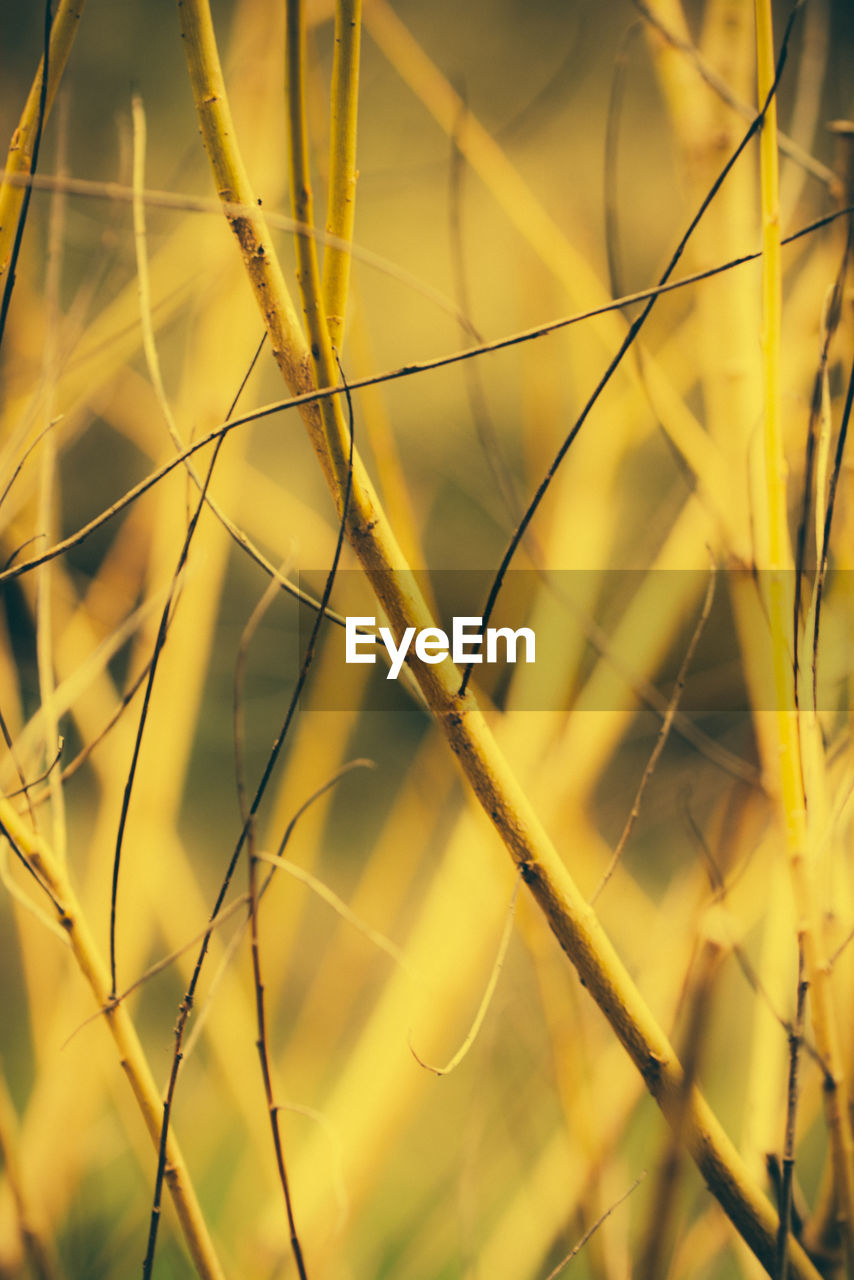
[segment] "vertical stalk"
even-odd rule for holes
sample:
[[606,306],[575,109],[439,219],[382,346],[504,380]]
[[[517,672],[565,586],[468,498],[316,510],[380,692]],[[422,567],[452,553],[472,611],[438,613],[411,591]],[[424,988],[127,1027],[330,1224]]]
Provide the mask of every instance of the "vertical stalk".
[[[311,355],[315,386],[334,386],[339,380],[324,303],[315,237],[313,233],[314,219],[305,100],[304,72],[306,64],[304,10],[302,0],[286,0],[286,96],[292,217],[307,230],[297,232],[295,238],[298,283]],[[328,455],[333,468],[339,500],[348,482],[349,470],[349,444],[339,397],[325,397],[319,405]],[[340,276],[336,284],[337,305],[343,309],[347,279]],[[355,145],[355,116],[351,121],[342,116],[339,123],[352,126],[352,138],[342,148],[345,152]],[[330,203],[340,203],[330,190]],[[348,196],[352,205],[354,193],[351,189]],[[333,151],[339,150],[333,141]],[[352,227],[352,209],[349,216]]]
[[[258,885],[258,859],[250,847],[249,863],[250,937],[258,1035],[256,1043],[260,1061],[266,1102],[273,1140],[278,1175],[284,1198],[291,1250],[300,1280],[308,1280],[296,1224],[279,1123],[279,1108],[275,1101],[270,1060],[265,1000],[265,991],[261,969],[258,929],[259,890]],[[254,842],[250,833],[250,843]]]
[[[849,1274],[854,1263],[854,1154],[844,1072],[833,1005],[829,967],[821,938],[814,880],[814,823],[809,822],[802,759],[800,714],[796,705],[793,663],[793,561],[787,511],[786,467],[781,423],[780,366],[782,300],[777,119],[776,100],[769,101],[760,139],[760,173],[762,224],[764,458],[763,521],[758,563],[768,569],[768,610],[772,641],[775,708],[772,714],[779,755],[780,799],[787,851],[798,913],[798,931],[810,993],[815,1042],[825,1068],[824,1099],[831,1148],[838,1218]],[[756,0],[757,77],[759,101],[764,102],[773,87],[775,75],[771,0]]]
[[[26,188],[9,180],[15,175],[29,174],[32,168],[33,152],[38,131],[42,94],[43,58],[39,65],[17,127],[13,134],[6,159],[6,177],[0,185],[0,284],[2,284],[9,266],[10,256],[25,198]],[[49,115],[73,42],[86,0],[61,0],[50,30],[48,81],[44,101],[43,125]]]
[[[348,244],[352,240],[355,212],[355,196],[357,179],[356,154],[362,0],[337,0],[335,16],[335,43],[332,75],[329,186],[326,228],[328,234]],[[325,249],[322,274],[322,296],[331,343],[339,348],[342,342],[351,263],[350,251],[341,244],[332,243]]]

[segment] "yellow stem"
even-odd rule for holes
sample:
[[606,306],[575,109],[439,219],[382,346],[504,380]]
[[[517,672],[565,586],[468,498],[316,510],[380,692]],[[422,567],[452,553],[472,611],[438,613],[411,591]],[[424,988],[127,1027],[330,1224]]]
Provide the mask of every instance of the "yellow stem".
[[[332,77],[329,186],[326,231],[337,240],[349,244],[353,234],[357,177],[356,152],[362,0],[337,0],[335,19],[335,46]],[[323,262],[322,295],[331,342],[340,349],[343,336],[351,258],[349,250],[337,243],[326,248]]]
[[[683,1140],[730,1219],[769,1269],[773,1264],[778,1219],[775,1212],[750,1175],[696,1086],[685,1095],[685,1075],[674,1052],[543,827],[472,697],[459,698],[459,673],[448,659],[438,665],[413,664],[413,674],[484,810],[500,836],[558,940],[671,1123],[680,1122]],[[293,310],[261,214],[231,219],[260,308],[267,321],[280,364],[294,392],[305,390],[312,360],[320,378],[335,382],[323,313],[316,268],[312,268],[307,237],[297,237],[305,309],[313,327],[309,344],[288,322],[294,346],[282,351],[281,337]],[[356,450],[354,457],[348,536],[396,635],[410,625],[422,630],[433,623]],[[255,202],[245,178],[227,107],[208,0],[178,0],[185,48],[203,135],[222,197],[252,206]],[[340,510],[346,471],[346,431],[337,397],[322,419],[314,406],[302,406],[307,427]],[[293,0],[288,9],[290,130],[299,154],[291,163],[295,199],[310,209],[307,187],[300,81],[295,63],[299,47],[299,0]],[[791,1275],[799,1280],[818,1280],[818,1273],[795,1239],[791,1241]]]
[[[775,705],[774,718],[779,756],[780,800],[807,980],[809,984],[814,1038],[826,1070],[824,1096],[836,1192],[838,1221],[849,1275],[854,1264],[854,1155],[845,1079],[830,982],[830,967],[824,952],[814,881],[814,823],[809,822],[803,770],[800,714],[795,705],[792,622],[793,616],[793,560],[788,522],[786,472],[781,417],[780,368],[782,296],[776,96],[768,104],[760,140],[760,174],[762,207],[763,369],[764,399],[765,538],[769,587],[768,609],[772,640]],[[756,0],[757,80],[759,103],[764,104],[774,85],[775,73],[771,0]]]
[[[33,149],[37,132],[42,88],[43,61],[42,57],[17,127],[12,137],[6,161],[4,181],[0,185],[0,282],[6,274],[26,189],[9,180],[16,174],[29,174],[31,170]],[[45,122],[49,114],[69,55],[86,0],[62,0],[52,22],[50,39],[48,84],[45,105]]]
[[[0,825],[50,892],[57,906],[60,923],[67,935],[75,958],[94,995],[97,1005],[103,1012],[117,1049],[121,1065],[127,1076],[155,1149],[159,1149],[163,1104],[133,1022],[124,1003],[115,1004],[112,999],[110,976],[72,887],[49,845],[25,823],[6,799],[0,797]],[[215,1252],[186,1164],[173,1130],[168,1137],[166,1159],[166,1180],[187,1245],[199,1276],[206,1280],[223,1280],[224,1275]]]

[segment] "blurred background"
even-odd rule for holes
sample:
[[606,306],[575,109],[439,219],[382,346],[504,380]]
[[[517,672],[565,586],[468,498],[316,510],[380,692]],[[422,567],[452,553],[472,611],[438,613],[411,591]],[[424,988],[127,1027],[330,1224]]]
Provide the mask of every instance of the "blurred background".
[[[328,624],[259,820],[258,847],[274,854],[301,805],[286,852],[302,877],[279,870],[263,899],[259,924],[275,1085],[298,1226],[311,1280],[544,1280],[611,1208],[565,1273],[584,1278],[753,1276],[761,1272],[686,1159],[667,1188],[668,1129],[532,903],[514,896],[514,870],[413,691],[363,667],[342,674],[340,635]],[[755,476],[762,416],[760,266],[754,262],[663,297],[573,445],[517,554],[501,621],[537,627],[548,661],[506,672],[481,692],[501,743],[564,857],[662,1025],[693,1058],[711,1103],[770,1197],[786,1121],[787,1022],[795,1016],[798,947],[766,749],[768,632],[750,570],[762,564]],[[364,1],[355,253],[341,364],[350,382],[508,337],[652,286],[756,109],[752,7],[737,3],[432,3]],[[174,6],[88,0],[43,138],[38,174],[86,180],[86,193],[49,182],[32,194],[2,348],[1,561],[7,566],[80,529],[176,453],[145,355],[131,204],[134,93],[143,102],[150,315],[168,408],[184,444],[221,424],[250,367],[239,412],[287,398],[264,333],[203,153]],[[205,922],[241,828],[238,777],[252,795],[286,713],[313,614],[280,589],[245,631],[271,579],[206,509],[193,542],[156,678],[128,817],[118,903],[119,990],[181,947],[181,955],[127,998],[159,1087],[168,1077],[177,1011]],[[8,745],[0,784],[12,799],[66,864],[99,947],[107,954],[112,859],[147,667],[198,489],[181,466],[49,565],[0,584],[0,704]],[[5,850],[0,908],[0,1276],[120,1277],[142,1268],[157,1159],[93,999],[36,890]],[[625,307],[471,359],[354,392],[354,433],[405,553],[444,615],[480,612],[492,573],[536,488],[638,312]],[[259,1278],[294,1276],[258,1062],[249,939],[242,906],[217,930],[197,998],[173,1119],[226,1275]],[[319,596],[336,542],[336,510],[298,417],[281,410],[230,433],[209,492],[270,565]],[[784,248],[783,410],[793,537],[812,486],[805,538],[810,594],[851,355],[850,293],[829,346],[817,470],[808,471],[806,445],[828,297],[843,260],[845,224],[837,220]],[[779,88],[782,228],[787,236],[844,206],[845,139],[825,125],[851,116],[852,7],[813,0],[797,15]],[[852,479],[847,461],[840,474],[819,666],[821,840],[816,880],[841,1008],[851,994],[851,615]],[[212,6],[237,137],[296,299],[287,174],[282,5],[243,0]],[[690,241],[677,276],[759,250],[758,149],[752,142]],[[816,1255],[833,1250],[819,1069],[805,1053],[797,1125],[797,1175]],[[33,4],[0,14],[0,136],[11,140],[39,61],[44,14]],[[308,92],[317,222],[324,224],[334,5],[308,3]],[[195,1273],[167,1205],[154,1274],[161,1280]],[[464,1061],[440,1079],[416,1062],[447,1063],[465,1040],[499,954],[496,996]],[[715,603],[686,673],[680,673],[715,562]],[[345,613],[357,562],[346,549],[331,607]],[[683,674],[685,691],[651,775],[646,772]],[[790,11],[775,4],[778,45]],[[507,955],[499,942],[516,901]],[[241,861],[230,899],[247,890]]]

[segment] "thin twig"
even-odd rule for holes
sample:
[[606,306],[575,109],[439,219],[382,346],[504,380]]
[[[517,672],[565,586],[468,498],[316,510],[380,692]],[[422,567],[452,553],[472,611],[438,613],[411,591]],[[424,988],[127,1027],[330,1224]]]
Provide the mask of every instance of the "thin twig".
[[30,443],[18,460],[0,496],[0,506],[1,508],[15,482],[23,469],[28,459],[42,440],[62,419],[63,414],[59,416],[46,424]]
[[[277,594],[278,586],[276,579],[271,579],[252,612],[243,629],[235,658],[232,700],[233,740],[235,763],[235,778],[240,819],[243,824],[247,821],[248,807],[246,796],[244,760],[244,694],[245,666],[248,651],[257,629]],[[285,561],[280,568],[281,576],[287,576],[289,564]]]
[[[114,853],[110,901],[109,947],[112,994],[117,994],[116,934],[118,890],[122,849],[132,793],[159,660],[165,645],[178,586],[189,556],[190,550],[225,435],[217,439],[203,482],[200,486],[199,498],[188,525],[161,615],[151,660],[148,669],[139,721],[123,795]],[[134,206],[138,272],[144,343],[152,380],[159,391],[159,399],[170,426],[174,427],[160,376],[151,322],[145,230],[141,204],[137,202]],[[141,189],[144,175],[145,123],[140,99],[134,98],[135,149],[134,173],[136,186]],[[248,378],[248,372],[239,387],[226,416],[231,417]],[[250,373],[260,352],[260,344],[248,368]]]
[[454,1071],[467,1056],[479,1033],[491,1004],[506,957],[512,932],[516,905],[521,877],[517,874],[515,881],[495,959],[479,1006],[469,1031],[457,1051],[444,1067],[438,1067],[427,1062],[415,1050],[410,1032],[409,1045],[411,1053],[421,1067],[437,1076],[447,1075]]
[[[760,250],[665,284],[630,294],[597,307],[553,320],[496,340],[421,362],[414,362],[349,382],[350,392],[432,371],[538,339],[601,315],[622,310],[629,305],[698,283],[724,272],[758,260],[761,256]],[[222,423],[184,448],[180,455],[171,458],[131,488],[118,500],[71,535],[32,559],[5,567],[0,573],[0,583],[18,577],[78,545],[196,453],[239,427],[293,408],[298,409],[343,394],[343,387],[339,383],[297,394],[259,407]],[[854,207],[847,207],[810,222],[780,243],[786,245],[815,232],[844,216],[854,213]],[[345,620],[327,610],[327,619],[343,626]],[[296,595],[293,584],[282,582],[283,588]],[[317,601],[305,598],[305,603],[316,609]]]
[[[482,612],[482,627],[487,627],[508,569],[520,543],[565,457],[597,402],[640,332],[652,310],[659,294],[654,292],[648,296],[644,306],[629,328],[615,355],[611,359],[570,430],[565,437],[545,475],[540,483],[510,541],[495,574],[494,580]],[[741,140],[707,192],[678,243],[658,283],[659,288],[667,284],[696,228],[738,159],[762,125],[775,96],[785,63],[796,10],[792,10],[784,35],[773,81],[761,109],[755,116]],[[460,687],[460,697],[464,696],[474,666],[470,661],[465,669]]]
[[[729,881],[725,880],[717,861],[691,811],[689,801],[684,798],[684,814],[687,827],[703,859],[714,895],[714,902],[725,903],[735,880],[739,878],[746,868],[746,861]],[[736,937],[727,937],[727,943],[750,989],[760,998],[775,1021],[789,1039],[793,1033],[793,1024],[777,1008],[745,949]],[[814,1043],[802,1031],[800,1037],[801,1044],[824,1077],[828,1077],[828,1069]]]
[[566,1267],[581,1251],[593,1236],[617,1208],[621,1206],[638,1187],[647,1175],[644,1170],[629,1188],[600,1215],[598,1219],[591,1225],[566,1256],[549,1273],[545,1280],[555,1280]]
[[[618,145],[630,49],[642,26],[639,20],[630,24],[625,32],[615,57],[610,89],[607,117],[603,168],[604,174],[603,191],[605,248],[607,256],[609,289],[612,296],[617,297],[624,292],[623,270],[618,205]],[[661,430],[666,444],[683,478],[689,491],[696,490],[697,475],[662,425],[650,386],[642,343],[638,340],[633,347],[634,360],[640,387]],[[630,320],[628,310],[625,319]]]
[[[276,870],[281,870],[307,887],[332,908],[339,917],[354,928],[376,947],[384,952],[404,969],[410,972],[404,953],[398,946],[383,934],[366,923],[323,881],[297,864],[284,858],[279,854],[274,855],[261,852],[255,854],[256,861],[267,864]],[[370,761],[353,761],[351,767],[356,764],[373,767]],[[265,889],[269,880],[262,885],[261,892]]]
[[828,566],[831,532],[838,485],[842,469],[842,465],[848,429],[854,402],[854,361],[852,363],[847,386],[846,395],[831,475],[828,493],[819,566],[815,589],[815,607],[812,652],[813,695],[815,700],[817,687],[818,654],[821,614]]
[[[44,389],[46,426],[42,451],[38,503],[37,526],[52,540],[56,533],[57,477],[57,448],[55,435],[49,429],[53,419],[54,398],[58,369],[57,360],[58,330],[60,318],[60,290],[66,209],[65,196],[56,192],[51,201],[48,235],[47,266],[45,287],[46,307],[46,330],[42,369],[42,385]],[[36,648],[41,714],[46,741],[56,741],[60,737],[54,665],[53,608],[52,568],[46,564],[38,574],[36,594]],[[63,863],[67,855],[66,806],[61,774],[48,770],[52,827],[52,848]],[[68,110],[67,98],[60,99],[58,118],[57,167],[61,174],[66,168]]]
[[[193,1029],[184,1044],[182,1061],[186,1062],[191,1055],[203,1029],[207,1015],[224,974],[235,955],[249,925],[249,913],[235,931],[217,968],[209,983],[205,1003],[197,1008]],[[301,816],[318,800],[354,768],[375,768],[374,761],[357,757],[343,765],[301,804],[289,822],[276,855],[276,863],[288,871],[288,866],[282,856],[285,849]],[[269,869],[258,893],[259,903],[267,891],[276,873],[275,865]],[[260,860],[267,861],[268,855],[258,854]]]
[[6,840],[20,863],[39,887],[46,895],[62,921],[64,914],[63,908],[49,885],[39,873],[18,842],[13,835],[9,826],[0,819],[0,833]]
[[29,793],[33,783],[29,783],[26,778],[16,745],[10,734],[5,717],[0,708],[0,732],[8,750],[21,787],[13,794],[21,794],[25,796],[31,822],[34,830],[39,830]]
[[[57,913],[57,920],[67,937],[76,961],[94,995],[115,1044],[119,1059],[132,1087],[144,1123],[156,1147],[160,1136],[157,1118],[160,1104],[158,1091],[133,1023],[124,1005],[113,1005],[111,1000],[109,971],[101,956],[65,871],[59,864],[46,841],[28,828],[5,798],[0,797],[0,832],[49,897]],[[202,1280],[225,1280],[177,1139],[171,1134],[167,1148],[170,1193],[194,1264]]]
[[[800,619],[803,577],[805,572],[807,537],[814,483],[816,484],[815,501],[817,517],[824,509],[824,493],[818,489],[816,473],[819,426],[824,410],[829,355],[830,347],[841,317],[843,292],[854,245],[854,222],[849,220],[844,250],[823,320],[819,364],[814,381],[807,435],[805,469],[802,505],[797,534],[795,564],[795,591],[793,611],[793,659],[796,706],[799,702],[800,674]],[[818,644],[813,645],[812,682],[813,710],[817,709],[816,653]],[[818,549],[820,564],[823,560],[824,548],[821,544]]]
[[146,970],[119,993],[111,997],[105,1006],[88,1017],[74,1029],[61,1045],[62,1050],[66,1048],[77,1035],[88,1025],[123,1002],[135,991],[175,963],[189,949],[200,942],[207,932],[220,926],[226,922],[242,907],[248,903],[248,894],[243,894],[221,910],[214,920],[207,921],[205,927],[168,954],[150,966]]
[[683,1138],[682,1127],[687,1117],[691,1090],[695,1087],[708,1032],[710,1008],[716,975],[726,949],[721,939],[707,932],[694,956],[688,981],[688,999],[681,1056],[684,1066],[684,1076],[675,1105],[675,1118],[667,1138],[663,1157],[655,1177],[645,1234],[638,1252],[637,1266],[633,1273],[637,1280],[657,1280],[667,1272],[667,1256],[676,1208],[680,1165],[683,1159]]
[[64,739],[60,736],[58,740],[58,744],[53,758],[39,776],[28,783],[24,783],[18,790],[6,793],[6,799],[13,799],[22,794],[27,795],[35,787],[47,780],[51,775],[60,761],[63,748]]
[[[307,1274],[295,1219],[279,1124],[279,1111],[274,1098],[263,982],[261,968],[258,928],[259,896],[257,874],[257,859],[251,846],[248,853],[251,948],[258,1034],[257,1043],[272,1134],[278,1174],[285,1205],[291,1249],[300,1279],[306,1280]],[[347,487],[345,493],[336,548],[324,591],[324,599],[329,597],[342,550],[350,499],[354,441],[354,429],[351,400],[348,394],[350,447]],[[289,5],[289,33],[291,45],[295,34],[300,44],[296,53],[300,70],[304,62],[304,52],[301,47],[302,22],[298,11],[296,17],[297,33],[290,30],[294,15]],[[316,617],[315,624],[303,664],[305,673],[313,659],[315,643],[323,615],[322,608]],[[252,817],[248,821],[250,837],[252,833]],[[288,840],[288,831],[282,844]],[[293,51],[290,64],[293,68]]]
[[[313,661],[318,635],[325,613],[343,543],[343,523],[340,527],[333,560],[333,570],[329,573],[302,664],[281,728],[273,745],[250,807],[231,856],[211,913],[211,920],[218,915],[227,894],[238,862],[286,739]],[[146,1255],[143,1266],[143,1280],[151,1280],[161,1209],[163,1184],[166,1167],[166,1145],[169,1132],[171,1113],[183,1051],[184,1036],[212,934],[209,929],[203,938],[190,981],[180,1006],[175,1031],[175,1045],[163,1109],[160,1143]],[[344,384],[348,405],[352,402]],[[349,503],[349,488],[345,499]]]
[[[269,227],[311,237],[329,250],[352,257],[372,269],[397,281],[406,288],[430,301],[439,309],[458,321],[471,337],[478,341],[480,336],[469,324],[454,302],[438,289],[389,259],[360,245],[299,221],[290,216],[264,209]],[[37,191],[59,191],[79,198],[112,201],[129,205],[135,199],[133,187],[120,183],[52,175],[26,174],[0,168],[0,180],[8,183],[11,188],[30,189]],[[239,218],[248,214],[257,214],[257,207],[244,205],[237,201],[221,201],[188,193],[144,188],[140,195],[146,207],[192,213]]]
[[[29,162],[29,170],[34,173],[37,167],[43,131],[47,113],[51,45],[52,5],[51,0],[44,0],[44,31],[37,122]],[[0,346],[4,336],[7,317],[16,278],[16,269],[28,213],[32,189],[28,184],[24,191],[22,204],[18,216],[8,264],[0,263],[0,267],[5,267],[2,297],[0,301]]]
[[[51,915],[36,901],[31,898],[16,881],[10,871],[7,846],[5,841],[0,848],[0,882],[18,905],[35,919],[45,929],[66,946],[70,945],[68,936],[61,924],[57,922],[56,915]],[[40,881],[39,886],[44,889]]]
[[[815,885],[815,824],[804,770],[802,720],[795,702],[796,683],[792,663],[790,575],[794,566],[789,525],[782,413],[782,262],[779,211],[779,169],[776,98],[772,96],[779,79],[779,57],[775,66],[772,0],[755,0],[758,93],[769,101],[760,141],[760,184],[763,249],[762,266],[762,366],[763,418],[761,483],[755,487],[762,504],[761,543],[769,572],[768,607],[772,642],[771,665],[775,703],[771,726],[779,790],[778,807],[793,890],[799,913],[799,939],[803,948],[815,1042],[827,1066],[823,1099],[832,1164],[837,1213],[848,1271],[854,1270],[854,1145],[849,1104],[850,1092],[839,1035],[836,1002],[826,962],[822,916]],[[803,0],[797,0],[790,14],[787,33]]]
[[[567,860],[555,848],[474,699],[459,696],[459,674],[448,658],[439,665],[413,663],[412,671],[478,802],[520,870],[535,902],[672,1125],[675,1121],[674,1103],[685,1075],[676,1054],[572,876]],[[328,386],[337,379],[322,324],[306,337],[299,322],[262,212],[230,221],[247,275],[271,337],[271,347],[291,394],[317,396],[311,374],[314,357],[318,381]],[[208,0],[182,0],[180,15],[184,45],[198,118],[217,188],[225,198],[253,205],[255,197],[238,147]],[[685,1143],[716,1197],[756,1254],[766,1265],[773,1258],[778,1216],[737,1154],[697,1086],[690,1091],[682,1126]],[[407,570],[406,562],[360,456],[354,450],[351,513],[346,532],[396,635],[431,625],[432,618],[411,572],[391,572],[392,567]],[[344,416],[303,408],[304,424],[339,513],[343,504],[348,443]],[[800,1280],[815,1280],[817,1272],[802,1249],[793,1242],[791,1255]],[[381,0],[373,0],[372,11],[390,23],[393,16]],[[315,320],[317,294],[312,280],[310,306]]]
[[[743,101],[733,92],[728,84],[702,56],[698,49],[669,28],[645,0],[633,0],[635,6],[644,18],[668,43],[686,56],[704,81],[721,99],[745,119],[749,120],[753,117],[754,109],[749,103]],[[778,143],[780,150],[812,176],[831,188],[836,178],[832,169],[817,160],[791,137],[778,131]]]
[[[521,502],[515,488],[512,474],[504,458],[489,408],[487,397],[477,362],[466,362],[463,366],[467,396],[472,420],[486,461],[507,515],[511,521],[517,522]],[[472,309],[467,269],[463,223],[463,207],[465,158],[459,144],[459,137],[464,128],[468,109],[465,93],[460,91],[460,113],[457,126],[451,136],[451,158],[449,180],[449,235],[456,296],[461,314],[468,319],[470,332],[474,327],[471,321]]]
[[776,1280],[787,1280],[790,1226],[792,1220],[793,1182],[795,1159],[795,1132],[798,1096],[798,1079],[799,1051],[802,1039],[805,1003],[808,986],[804,976],[804,964],[803,949],[799,948],[799,955],[796,1009],[794,1022],[789,1035],[789,1065],[785,1130],[780,1201],[780,1223],[778,1239]]
[[[344,764],[329,778],[302,802],[289,821],[286,827],[275,856],[272,860],[275,865],[281,860],[293,834],[295,828],[301,818],[311,806],[353,769],[362,768],[375,769],[376,765],[374,761],[366,758],[357,758]],[[272,872],[264,886],[264,890],[272,877]]]
[[713,564],[700,614],[679,667],[673,691],[667,705],[655,745],[646,766],[634,798],[631,810],[609,864],[591,899],[591,905],[595,903],[619,864],[624,850],[638,817],[645,790],[656,768],[667,741],[685,687],[687,672],[711,611],[714,598],[716,579],[716,570]]
[[[163,1109],[154,1192],[146,1253],[143,1263],[143,1280],[151,1280],[162,1204],[163,1185],[166,1174],[171,1111],[180,1063],[184,1029],[192,1008],[195,991],[213,930],[213,923],[220,914],[240,849],[254,814],[254,810],[244,825],[240,840],[210,917],[207,929],[202,939],[200,950],[187,992],[181,1003],[175,1033],[176,1044]],[[225,437],[221,436],[210,462],[196,508],[186,534],[179,558],[178,573],[182,569],[186,561],[193,535],[203,508],[206,491],[212,477],[220,443]],[[158,639],[161,647],[155,649],[155,655],[162,649],[169,612],[168,602],[162,614]],[[146,701],[149,697],[157,663],[152,659],[146,686]],[[229,417],[246,383],[244,378],[229,410]],[[138,751],[143,723],[142,715],[134,754]],[[113,967],[113,990],[115,993],[115,972]],[[114,870],[114,885],[116,879],[117,861]]]

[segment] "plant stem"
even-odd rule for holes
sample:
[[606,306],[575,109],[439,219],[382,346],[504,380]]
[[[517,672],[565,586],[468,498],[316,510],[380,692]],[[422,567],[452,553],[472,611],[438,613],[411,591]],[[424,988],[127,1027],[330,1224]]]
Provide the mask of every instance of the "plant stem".
[[[51,896],[79,967],[87,981],[106,1020],[147,1129],[157,1149],[159,1143],[162,1117],[162,1102],[134,1025],[125,1005],[113,1000],[109,972],[97,947],[75,893],[47,842],[29,828],[6,799],[0,797],[0,832],[19,852]],[[166,1179],[188,1248],[199,1276],[206,1280],[225,1280],[178,1142],[171,1135],[168,1142]]]
[[[685,1096],[684,1073],[673,1050],[616,953],[593,910],[584,899],[503,756],[488,725],[471,696],[459,697],[459,673],[450,661],[435,665],[414,664],[413,674],[481,804],[502,839],[560,943],[670,1122],[680,1124],[685,1143],[728,1216],[769,1271],[775,1256],[778,1219],[696,1087]],[[318,376],[334,381],[336,370],[322,371],[328,357],[319,291],[304,299],[307,313],[317,325],[309,346],[295,322],[294,311],[261,213],[236,218],[228,214],[283,374],[295,394],[308,389],[312,359],[318,364]],[[226,100],[208,0],[178,0],[191,81],[205,143],[222,199],[251,205],[255,203],[237,147]],[[351,510],[347,517],[347,534],[397,637],[408,627],[425,628],[433,622],[371,485],[357,451],[353,457]],[[320,417],[314,405],[305,405],[302,414],[340,512],[345,491],[347,434],[340,408]],[[790,1245],[791,1275],[802,1280],[818,1280],[818,1273],[795,1240]],[[300,264],[301,289],[319,289],[307,256]],[[298,157],[292,160],[296,198],[305,208],[301,177],[305,171]],[[292,118],[290,130],[298,145],[303,121]],[[291,111],[297,100],[293,80],[289,78]]]
[[[12,137],[5,164],[6,174],[0,188],[0,283],[5,278],[23,204],[26,188],[9,180],[16,174],[29,174],[32,167],[33,151],[38,129],[42,91],[43,58],[35,76],[17,127]],[[86,0],[62,0],[51,25],[49,51],[49,69],[44,108],[44,125],[49,114],[69,55]]]
[[[786,469],[781,423],[780,364],[782,285],[779,209],[779,186],[776,100],[769,103],[760,139],[760,171],[762,207],[763,371],[764,395],[764,542],[759,563],[765,558],[769,572],[769,623],[772,637],[775,708],[773,718],[779,755],[780,797],[786,844],[798,914],[798,932],[810,996],[815,1044],[825,1066],[824,1097],[836,1191],[838,1221],[849,1273],[854,1265],[854,1156],[846,1086],[830,983],[831,971],[824,953],[815,894],[813,832],[808,817],[802,758],[801,715],[797,707],[793,664],[793,561],[787,511]],[[756,0],[757,72],[759,101],[764,101],[775,78],[771,0]]]
[[[337,0],[335,16],[335,46],[332,77],[329,186],[326,231],[338,241],[350,243],[353,233],[357,176],[356,152],[362,0]],[[331,342],[340,349],[343,335],[351,259],[348,249],[336,243],[329,244],[324,253],[322,280],[323,303]]]

